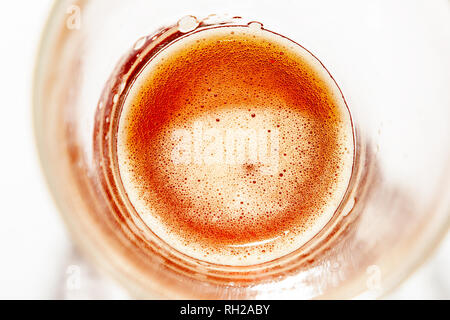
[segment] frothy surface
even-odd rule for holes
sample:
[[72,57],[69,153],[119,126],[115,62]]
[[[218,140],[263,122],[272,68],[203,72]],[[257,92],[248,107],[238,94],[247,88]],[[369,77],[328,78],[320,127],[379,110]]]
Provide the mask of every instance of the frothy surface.
[[127,97],[119,124],[117,146],[120,175],[130,201],[152,231],[174,248],[192,257],[218,264],[233,265],[249,265],[272,260],[296,250],[318,233],[331,218],[343,197],[350,178],[353,160],[353,135],[350,116],[337,87],[323,67],[308,52],[289,40],[265,30],[256,30],[245,27],[221,27],[202,31],[176,41],[152,59],[140,75]]

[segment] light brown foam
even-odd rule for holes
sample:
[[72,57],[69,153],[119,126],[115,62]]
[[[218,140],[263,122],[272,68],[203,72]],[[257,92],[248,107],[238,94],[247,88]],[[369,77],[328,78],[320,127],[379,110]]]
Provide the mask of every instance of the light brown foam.
[[[344,195],[350,178],[353,161],[353,134],[350,116],[339,90],[325,69],[310,53],[291,41],[268,31],[251,29],[247,27],[220,27],[194,33],[175,42],[152,59],[139,76],[126,99],[119,124],[117,144],[118,161],[121,178],[130,201],[152,231],[174,248],[195,258],[219,264],[234,265],[250,265],[278,258],[299,248],[321,230],[332,217]],[[254,146],[245,139],[244,158],[235,145],[228,144],[230,133],[245,132],[253,137]]]

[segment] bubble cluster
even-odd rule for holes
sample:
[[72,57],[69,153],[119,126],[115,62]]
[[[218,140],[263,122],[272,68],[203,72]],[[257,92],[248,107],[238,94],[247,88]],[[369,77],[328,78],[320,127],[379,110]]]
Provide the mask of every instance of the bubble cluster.
[[151,229],[166,242],[182,252],[197,258],[220,264],[245,265],[272,260],[293,251],[312,238],[331,218],[342,198],[350,177],[353,158],[353,133],[349,114],[336,86],[327,73],[308,52],[289,40],[262,29],[255,30],[245,27],[222,27],[197,32],[176,42],[164,50],[149,63],[129,94],[120,120],[117,145],[120,173],[130,201]]

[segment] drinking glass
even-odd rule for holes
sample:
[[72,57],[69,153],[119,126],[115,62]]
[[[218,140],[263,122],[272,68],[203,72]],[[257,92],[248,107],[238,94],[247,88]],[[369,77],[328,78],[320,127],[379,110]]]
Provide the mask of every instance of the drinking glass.
[[[101,270],[115,279],[135,298],[242,299],[313,299],[378,298],[388,293],[425,260],[449,229],[450,200],[450,97],[448,90],[450,79],[450,9],[447,1],[286,1],[245,0],[237,1],[200,0],[193,1],[108,0],[61,0],[55,2],[44,31],[36,66],[33,97],[35,134],[42,167],[50,189],[68,229],[79,248]],[[124,193],[111,187],[116,178],[113,164],[101,156],[114,145],[106,139],[114,138],[114,127],[108,124],[107,103],[120,110],[123,79],[140,66],[139,58],[150,47],[162,49],[177,38],[203,28],[225,25],[245,25],[257,21],[267,29],[286,36],[312,52],[325,66],[341,89],[352,116],[355,135],[355,157],[351,180],[344,198],[331,220],[319,234],[293,253],[272,261],[256,265],[238,267],[219,265],[195,259],[173,249],[156,236],[125,203]]]

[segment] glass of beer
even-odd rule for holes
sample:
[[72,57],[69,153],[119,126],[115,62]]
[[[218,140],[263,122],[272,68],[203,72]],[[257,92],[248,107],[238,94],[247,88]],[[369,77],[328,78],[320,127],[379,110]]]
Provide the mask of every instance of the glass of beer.
[[439,15],[440,22],[423,31],[418,17],[431,18],[441,7],[410,7],[399,22],[396,7],[379,4],[353,4],[252,1],[229,2],[215,1],[76,1],[56,1],[44,32],[36,68],[34,91],[34,122],[39,155],[50,189],[75,242],[90,260],[124,286],[135,298],[216,299],[300,299],[375,298],[382,297],[403,280],[420,264],[448,231],[450,207],[450,99],[445,86],[449,84],[448,57],[450,46],[444,41],[450,20]]

